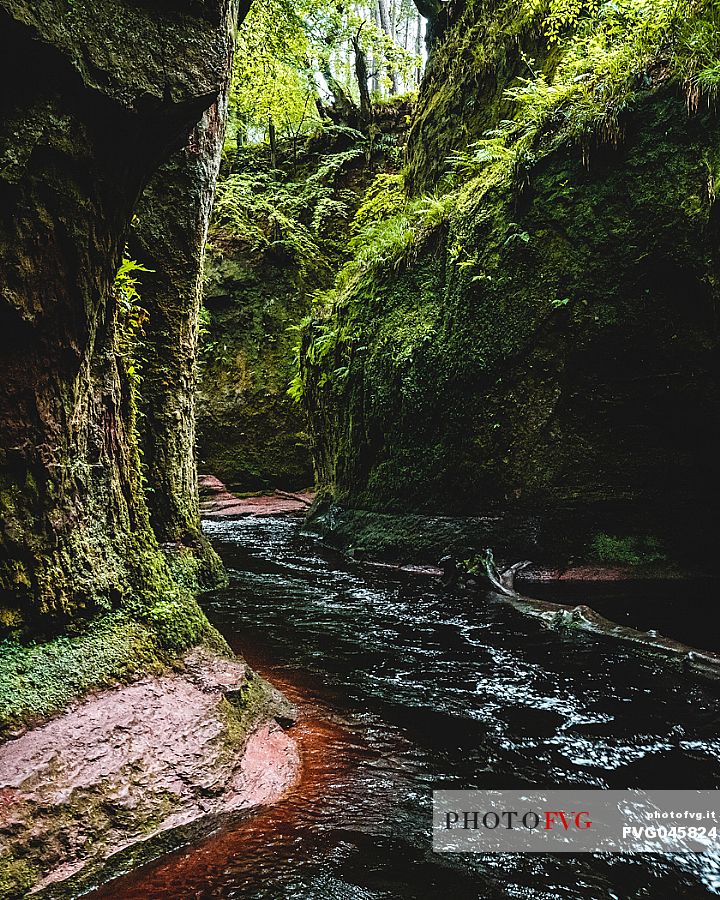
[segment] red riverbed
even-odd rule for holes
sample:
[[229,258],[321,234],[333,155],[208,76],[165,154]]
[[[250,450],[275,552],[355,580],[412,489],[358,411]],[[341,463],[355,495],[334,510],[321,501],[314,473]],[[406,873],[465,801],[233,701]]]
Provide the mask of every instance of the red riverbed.
[[342,802],[341,792],[344,779],[367,754],[367,749],[337,718],[330,707],[321,699],[313,683],[303,684],[302,674],[282,675],[243,649],[243,654],[253,668],[279,688],[298,707],[299,719],[290,731],[300,750],[302,762],[301,775],[287,795],[277,803],[190,848],[185,848],[111,882],[90,895],[97,900],[175,900],[224,895],[205,890],[210,884],[230,878],[234,889],[248,888],[263,881],[266,866],[277,865],[278,858],[293,852],[313,826],[313,811],[323,809],[325,816],[329,805]]

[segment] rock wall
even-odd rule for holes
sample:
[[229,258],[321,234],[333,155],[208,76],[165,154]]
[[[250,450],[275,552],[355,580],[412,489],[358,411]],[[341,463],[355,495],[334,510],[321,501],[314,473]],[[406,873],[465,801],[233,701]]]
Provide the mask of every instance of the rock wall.
[[[314,292],[329,288],[346,255],[351,220],[366,190],[378,173],[395,169],[404,144],[409,106],[406,102],[377,109],[374,119],[376,149],[372,151],[363,135],[346,128],[322,130],[293,153],[291,147],[280,145],[280,177],[270,175],[270,162],[264,147],[248,148],[231,164],[234,171],[245,172],[252,185],[252,202],[257,209],[253,225],[267,218],[267,210],[277,209],[284,224],[276,235],[269,220],[260,244],[250,243],[245,232],[219,218],[213,227],[204,296],[206,323],[202,344],[200,389],[198,403],[198,458],[201,471],[218,476],[232,491],[249,492],[277,488],[296,491],[313,485],[314,476],[306,417],[302,408],[287,393],[296,370],[297,327],[312,312]],[[290,232],[300,230],[316,249],[298,251]]]
[[558,51],[550,48],[543,36],[543,24],[548,2],[530,3],[522,0],[453,0],[440,11],[436,24],[437,37],[430,54],[421,86],[418,107],[411,124],[408,140],[407,173],[409,188],[416,193],[433,190],[445,169],[447,156],[466,147],[501,120],[512,117],[515,105],[506,95],[506,89],[516,77],[529,75],[528,60],[536,71],[551,71],[558,58]]
[[[0,64],[3,82],[0,122],[0,378],[0,579],[2,618],[6,626],[53,621],[58,624],[132,601],[141,605],[168,588],[167,573],[149,522],[140,473],[131,386],[118,347],[118,316],[111,289],[138,196],[160,164],[186,144],[191,131],[217,99],[228,77],[237,4],[229,0],[201,3],[111,2],[3,0],[0,4]],[[191,428],[185,409],[177,431]]]
[[[549,560],[586,556],[598,534],[645,541],[673,560],[712,560],[718,534],[712,508],[718,485],[716,460],[720,446],[720,397],[717,329],[719,216],[714,187],[720,168],[720,123],[713,105],[703,101],[690,113],[682,87],[658,71],[636,89],[622,118],[622,134],[615,140],[594,139],[585,147],[559,139],[518,174],[494,164],[457,185],[443,223],[419,229],[411,246],[366,276],[356,277],[338,298],[324,332],[338,335],[334,349],[319,366],[306,356],[307,402],[316,439],[316,458],[325,495],[345,509],[477,517],[477,544],[490,539],[499,552]],[[437,184],[453,141],[460,150],[513,111],[502,91],[514,82],[518,50],[540,40],[537,22],[530,17],[508,47],[504,40],[507,11],[525,4],[455,3],[456,17],[436,49],[411,132],[409,158],[412,184]],[[340,359],[349,369],[344,383],[323,386]],[[537,64],[551,68],[560,51],[546,47]]]
[[201,471],[215,474],[237,493],[277,488],[296,490],[311,485],[314,479],[304,415],[287,393],[293,374],[293,347],[297,337],[289,330],[309,313],[312,297],[298,282],[298,271],[285,262],[259,261],[240,251],[210,255],[204,301],[211,318],[204,345],[213,344],[204,353],[198,405],[198,456]]
[[[155,856],[240,810],[275,801],[296,776],[299,760],[294,743],[278,726],[293,714],[275,690],[235,658],[194,601],[192,590],[220,565],[200,536],[194,444],[193,399],[199,278],[222,133],[223,97],[231,68],[238,4],[235,0],[111,2],[1,0],[0,9],[0,360],[0,726],[0,896],[10,898],[41,890],[50,897],[83,891],[126,864]],[[140,314],[117,288],[117,275],[134,213],[143,214],[134,243],[148,266],[143,360],[136,358],[138,331],[130,340],[127,322]]]
[[141,302],[147,314],[142,348],[141,435],[144,468],[147,481],[146,495],[153,531],[174,565],[193,560],[199,585],[210,585],[219,578],[220,562],[201,532],[195,448],[196,441],[195,410],[199,316],[202,290],[205,247],[223,143],[229,81],[225,82],[222,92],[192,132],[185,147],[162,166],[143,192],[130,242],[131,253],[150,271],[142,275]]

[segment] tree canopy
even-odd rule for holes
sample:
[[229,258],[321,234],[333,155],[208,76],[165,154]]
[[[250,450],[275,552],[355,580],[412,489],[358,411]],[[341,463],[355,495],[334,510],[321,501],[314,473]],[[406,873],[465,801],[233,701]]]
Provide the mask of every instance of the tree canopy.
[[425,20],[412,0],[370,0],[366,3],[346,3],[339,0],[267,0],[254,4],[239,33],[231,100],[230,140],[259,141],[275,130],[282,136],[291,137],[313,128],[332,110],[340,115],[351,110],[363,110],[369,103],[412,92],[417,88],[424,60]]

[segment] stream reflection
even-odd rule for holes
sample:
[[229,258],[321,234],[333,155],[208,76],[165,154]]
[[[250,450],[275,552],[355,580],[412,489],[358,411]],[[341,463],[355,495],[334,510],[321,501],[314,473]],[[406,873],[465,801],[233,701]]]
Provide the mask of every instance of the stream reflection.
[[303,778],[283,804],[113,883],[96,896],[111,898],[297,898],[301,900],[392,898],[525,898],[529,900],[696,897],[720,895],[720,859],[708,855],[678,858],[626,856],[440,856],[432,853],[429,834],[431,790],[437,788],[595,787],[720,788],[720,688],[681,680],[652,660],[638,658],[632,649],[581,633],[570,638],[541,628],[490,596],[481,601],[448,597],[433,583],[358,572],[319,551],[293,518],[251,518],[207,523],[206,529],[231,571],[231,586],[206,598],[205,607],[211,619],[247,660],[300,704],[301,720],[294,729],[304,756]]

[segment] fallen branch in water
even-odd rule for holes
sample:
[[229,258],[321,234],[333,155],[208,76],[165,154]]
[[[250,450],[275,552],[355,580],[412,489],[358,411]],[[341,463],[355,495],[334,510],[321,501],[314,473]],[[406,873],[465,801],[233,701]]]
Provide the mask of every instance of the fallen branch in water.
[[516,563],[512,566],[500,573],[495,563],[492,549],[487,549],[485,554],[484,565],[488,580],[493,587],[499,592],[505,595],[512,596],[517,596],[514,586],[515,577],[518,572],[530,565],[530,561],[524,561]]
[[677,659],[683,670],[714,679],[720,679],[720,655],[710,652],[700,651],[673,639],[665,637],[653,631],[645,632],[623,626],[605,618],[587,605],[569,606],[520,596],[514,588],[514,580],[517,573],[531,564],[526,561],[517,563],[502,572],[497,569],[492,551],[488,548],[483,561],[487,578],[497,593],[503,597],[504,601],[523,614],[542,621],[548,627],[554,629],[577,629],[630,643],[667,657]]
[[303,495],[284,491],[279,489],[275,489],[274,494],[283,498],[297,501],[302,503],[309,508],[312,504],[312,500],[308,499],[308,497]]
[[519,562],[501,571],[497,568],[492,550],[487,550],[483,557],[470,566],[460,563],[450,555],[443,557],[438,564],[439,568],[427,567],[400,566],[383,563],[364,561],[364,565],[405,573],[409,575],[440,576],[443,586],[448,590],[475,594],[490,590],[500,599],[525,616],[538,620],[549,629],[561,631],[579,630],[633,644],[641,651],[650,652],[674,661],[680,670],[720,681],[720,655],[711,652],[701,651],[652,631],[644,632],[615,623],[603,617],[587,605],[569,606],[522,596],[514,588],[515,576],[531,564],[527,561]]

